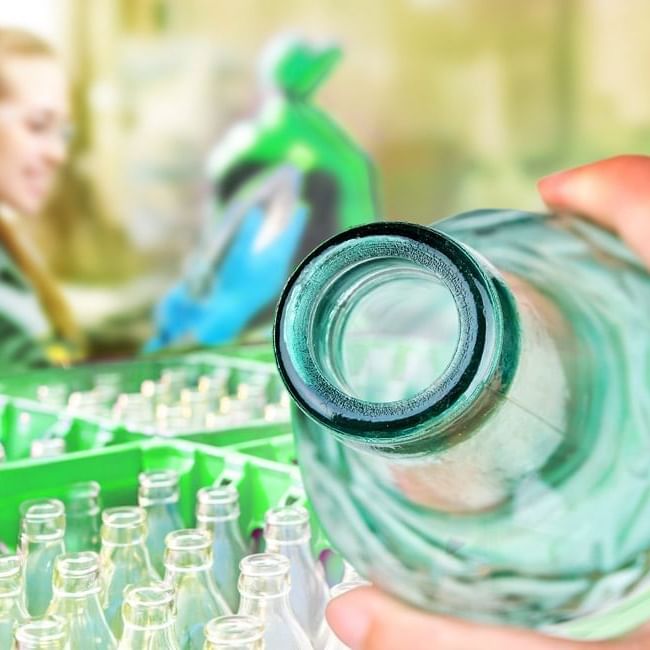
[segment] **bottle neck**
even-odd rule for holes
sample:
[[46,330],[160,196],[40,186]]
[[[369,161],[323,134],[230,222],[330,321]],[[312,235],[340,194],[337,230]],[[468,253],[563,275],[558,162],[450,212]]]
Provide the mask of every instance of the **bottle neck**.
[[124,629],[120,647],[127,648],[162,647],[173,649],[178,647],[175,639],[173,606],[174,598],[173,591],[161,582],[146,587],[136,586],[130,586],[125,590],[123,607]]
[[22,593],[22,566],[20,556],[16,555],[9,555],[0,558],[0,599],[17,599],[21,597]]
[[117,549],[144,547],[147,533],[146,514],[143,508],[135,507],[121,507],[106,509],[102,515],[101,539],[102,543],[102,553],[111,553]]
[[185,529],[172,532],[167,536],[164,562],[167,575],[173,580],[189,575],[200,581],[209,582],[212,566],[211,537],[207,531],[196,529]]
[[460,442],[497,404],[495,397],[510,386],[519,360],[519,319],[514,298],[497,272],[482,258],[441,233],[413,224],[380,223],[359,227],[332,238],[306,258],[289,281],[279,303],[274,339],[280,373],[298,406],[310,418],[326,426],[347,443],[394,453],[417,455]]
[[238,583],[238,587],[241,598],[239,613],[252,616],[256,616],[263,619],[271,613],[280,613],[290,609],[289,601],[290,585],[290,579],[289,575],[290,567],[289,560],[281,555],[269,553],[249,555],[240,562],[240,575]]

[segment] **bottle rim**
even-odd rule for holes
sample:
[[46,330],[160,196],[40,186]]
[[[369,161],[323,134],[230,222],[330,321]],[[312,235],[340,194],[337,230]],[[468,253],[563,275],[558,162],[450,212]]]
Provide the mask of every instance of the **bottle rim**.
[[264,633],[264,627],[262,622],[257,618],[253,616],[239,614],[223,616],[212,619],[206,624],[204,631],[206,640],[215,643],[225,643],[232,642],[233,647],[243,644],[251,644],[263,639]]
[[[279,373],[296,404],[305,414],[333,431],[376,446],[393,445],[398,441],[406,445],[420,435],[421,425],[443,420],[448,422],[465,412],[479,395],[475,380],[479,370],[490,377],[498,366],[502,352],[510,342],[505,340],[515,328],[503,328],[504,319],[516,318],[513,303],[504,296],[470,251],[443,233],[424,226],[403,222],[384,222],[363,225],[336,235],[318,247],[304,259],[289,279],[279,300],[274,326],[273,341]],[[456,304],[459,320],[458,344],[450,362],[442,374],[425,389],[412,397],[394,402],[369,402],[348,394],[335,385],[322,369],[310,350],[310,324],[333,279],[357,263],[387,257],[402,260],[429,272],[449,290]],[[454,427],[440,433],[438,440],[441,445],[450,444],[457,431]],[[507,368],[498,381],[509,385],[515,367]],[[376,250],[380,239],[381,251]],[[300,347],[296,354],[292,347]]]
[[28,645],[36,643],[53,643],[66,640],[66,624],[64,619],[58,616],[50,615],[46,615],[39,618],[34,618],[16,627],[15,636],[17,641]]

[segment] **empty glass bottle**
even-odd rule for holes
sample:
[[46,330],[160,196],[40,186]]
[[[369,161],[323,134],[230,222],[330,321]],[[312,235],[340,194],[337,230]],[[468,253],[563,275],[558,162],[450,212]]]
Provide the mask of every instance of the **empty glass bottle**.
[[15,632],[15,644],[12,650],[77,650],[68,644],[66,622],[59,617],[53,616],[43,616],[43,617],[32,619],[18,626]]
[[316,562],[312,554],[309,515],[305,508],[298,506],[280,506],[266,512],[264,534],[267,552],[281,554],[289,559],[291,581],[290,602],[296,617],[307,634],[315,650],[320,650],[324,645],[328,636],[328,630],[325,618],[325,610],[328,600],[328,588],[323,575],[321,565]]
[[237,490],[232,485],[226,486],[213,486],[200,489],[197,494],[196,518],[198,529],[210,531],[212,538],[213,572],[216,583],[232,611],[237,611],[239,604],[239,593],[237,587],[239,572],[239,562],[247,554],[247,549],[243,539],[239,525],[239,496]]
[[[611,610],[642,583],[649,570],[645,559],[650,548],[650,518],[639,515],[650,492],[649,372],[650,276],[641,262],[614,235],[574,218],[505,211],[485,211],[459,216],[430,229],[410,224],[380,223],[349,230],[316,249],[297,269],[280,302],[275,330],[275,347],[281,374],[298,407],[294,411],[294,428],[307,491],[329,538],[353,564],[380,586],[421,607],[494,622],[541,627],[601,614],[597,636],[614,635],[650,616],[650,606]],[[577,625],[552,628],[558,634],[581,634]]]
[[160,575],[164,575],[164,564],[165,538],[168,533],[183,528],[183,523],[179,509],[179,500],[178,473],[173,470],[157,470],[140,473],[139,481],[138,504],[146,510],[148,531],[146,543],[153,566]]
[[65,542],[66,552],[93,551],[98,551],[100,546],[100,485],[95,481],[74,483],[68,487],[63,498],[66,518]]
[[20,553],[24,560],[25,591],[27,609],[31,616],[40,616],[44,614],[52,598],[52,580],[55,558],[65,552],[64,540],[65,528],[65,513],[63,503],[57,499],[30,500],[21,504],[20,510],[22,516],[20,538]]
[[118,647],[116,640],[109,627],[103,612],[100,601],[99,556],[94,552],[82,552],[60,555],[56,560],[53,581],[53,597],[47,612],[50,616],[58,616],[66,621],[68,639],[72,648],[92,648],[96,650],[114,650]]
[[124,593],[124,602],[122,608],[124,627],[124,631],[117,650],[180,650],[174,628],[174,594],[165,583],[157,583],[144,587],[129,586]]
[[25,606],[23,585],[22,562],[19,555],[8,555],[0,557],[0,648],[10,648],[13,640],[15,626],[26,622],[29,617]]
[[103,594],[102,603],[107,621],[116,638],[120,638],[122,634],[122,607],[124,590],[128,585],[145,586],[160,580],[151,563],[145,542],[147,531],[146,512],[141,507],[117,507],[104,510],[102,517],[100,561],[103,581]]
[[260,620],[251,616],[234,615],[216,618],[210,621],[205,628],[205,635],[206,639],[203,650],[264,650],[264,629]]
[[231,613],[213,578],[212,567],[211,535],[206,531],[195,529],[185,529],[172,532],[166,536],[165,565],[166,569],[165,582],[174,590],[177,616],[176,631],[180,646],[184,650],[201,650],[204,642],[203,628],[210,619]]
[[290,564],[287,558],[279,554],[264,553],[246,556],[240,563],[239,589],[241,597],[239,614],[252,616],[260,620],[264,627],[264,636],[265,650],[311,650],[313,647],[306,633],[298,621],[293,611],[289,600],[290,584]]

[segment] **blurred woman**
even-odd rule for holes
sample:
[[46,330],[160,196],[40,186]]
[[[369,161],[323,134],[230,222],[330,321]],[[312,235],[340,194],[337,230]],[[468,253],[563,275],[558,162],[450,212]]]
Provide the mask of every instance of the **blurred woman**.
[[0,371],[14,364],[33,364],[65,360],[68,351],[80,345],[80,334],[62,294],[25,235],[22,221],[39,213],[52,191],[58,170],[66,159],[69,128],[69,111],[67,87],[63,68],[51,46],[40,38],[21,30],[0,28]]

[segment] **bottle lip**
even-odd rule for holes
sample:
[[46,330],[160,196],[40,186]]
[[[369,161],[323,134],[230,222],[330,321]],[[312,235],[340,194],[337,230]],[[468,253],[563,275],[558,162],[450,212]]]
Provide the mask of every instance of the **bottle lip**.
[[232,642],[233,648],[242,644],[249,644],[262,640],[264,635],[264,627],[262,623],[258,618],[247,615],[236,614],[218,617],[211,620],[207,623],[204,630],[206,639],[211,642],[216,642],[223,643]]
[[0,579],[8,579],[20,575],[22,570],[22,560],[20,555],[16,554],[0,556]]
[[[424,226],[403,222],[382,222],[356,227],[334,236],[311,252],[296,269],[286,284],[279,301],[274,326],[273,340],[278,368],[286,387],[300,409],[312,418],[329,428],[381,446],[382,442],[406,441],[420,425],[450,412],[461,403],[465,409],[478,370],[489,359],[488,367],[494,368],[499,352],[499,342],[490,338],[489,330],[494,328],[494,320],[503,318],[502,301],[476,259],[460,244],[442,233]],[[343,392],[326,377],[309,351],[305,330],[319,298],[336,275],[355,264],[375,257],[400,259],[431,271],[447,288],[454,298],[459,315],[460,334],[456,350],[446,370],[427,388],[413,397],[397,402],[376,403],[361,400]],[[299,361],[292,353],[291,341],[301,344]],[[381,237],[381,253],[372,252]]]
[[43,643],[52,643],[64,641],[66,637],[66,624],[64,619],[58,616],[48,615],[39,618],[35,618],[18,626],[15,633],[16,640],[22,643],[29,645],[36,642]]

